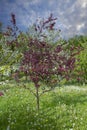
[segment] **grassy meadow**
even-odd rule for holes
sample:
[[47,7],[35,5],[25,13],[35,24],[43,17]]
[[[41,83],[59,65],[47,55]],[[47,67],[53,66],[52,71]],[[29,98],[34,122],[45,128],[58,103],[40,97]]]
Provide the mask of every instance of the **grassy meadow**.
[[[40,108],[39,112],[37,112],[36,107],[36,100],[34,96],[29,90],[22,87],[22,84],[18,86],[17,83],[12,82],[8,83],[10,82],[5,83],[3,81],[1,85],[0,83],[0,91],[1,91],[5,94],[2,96],[0,96],[0,130],[86,130],[87,128],[87,86],[73,86],[69,85],[69,86],[56,87],[55,90],[52,91],[44,94],[40,97]],[[29,87],[33,88],[33,84],[31,83],[27,84]]]

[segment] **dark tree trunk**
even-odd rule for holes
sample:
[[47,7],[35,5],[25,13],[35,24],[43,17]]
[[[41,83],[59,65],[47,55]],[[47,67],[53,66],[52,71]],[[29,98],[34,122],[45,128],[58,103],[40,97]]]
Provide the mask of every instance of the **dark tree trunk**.
[[36,94],[37,106],[37,110],[38,112],[40,108],[40,104],[39,101],[40,103],[39,98],[39,89],[40,88],[36,87]]

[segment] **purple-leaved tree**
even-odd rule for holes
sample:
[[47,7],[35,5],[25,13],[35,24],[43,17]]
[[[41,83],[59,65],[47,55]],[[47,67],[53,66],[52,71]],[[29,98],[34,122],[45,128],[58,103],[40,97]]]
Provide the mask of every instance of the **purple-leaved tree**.
[[[55,86],[61,82],[61,80],[65,79],[68,80],[72,78],[73,77],[73,73],[75,66],[75,61],[77,60],[75,56],[81,51],[81,46],[75,47],[72,45],[71,45],[68,50],[68,46],[67,42],[66,44],[59,43],[54,46],[54,44],[52,44],[48,43],[46,39],[47,39],[48,35],[49,32],[56,31],[55,26],[57,18],[54,18],[52,14],[48,17],[48,19],[40,21],[40,22],[34,24],[34,34],[38,34],[36,35],[30,36],[28,37],[27,50],[23,51],[22,58],[20,65],[19,71],[17,72],[22,72],[26,75],[29,76],[29,80],[30,80],[34,83],[35,87],[35,93],[33,92],[36,98],[37,102],[37,110],[39,110],[39,106],[40,106],[39,102],[40,100],[40,96],[44,93],[49,91],[55,88]],[[17,30],[15,16],[16,15],[12,14],[12,22],[14,26],[14,32],[12,33],[15,37],[16,41],[17,41],[17,35],[15,31]],[[16,49],[21,46],[18,46],[18,42],[11,41],[12,42],[6,42],[10,45],[14,47],[16,46]],[[39,92],[41,85],[42,84],[46,84],[48,87],[40,93]]]
[[[73,70],[74,72],[76,58],[74,57],[79,53],[81,49],[80,47],[77,47],[71,46],[69,51],[68,49],[68,44],[59,44],[54,47],[54,43],[53,45],[46,42],[44,38],[47,38],[48,35],[46,35],[48,31],[56,31],[54,26],[56,22],[54,22],[58,19],[54,18],[53,17],[52,13],[49,18],[40,22],[39,23],[34,25],[35,32],[38,34],[38,37],[30,37],[29,40],[28,46],[28,50],[23,53],[23,57],[20,68],[20,71],[23,72],[28,75],[30,80],[34,83],[36,90],[36,94],[35,94],[37,101],[37,108],[39,111],[39,101],[40,95],[53,89],[60,81],[64,79],[68,80],[73,77]],[[40,90],[41,83],[46,84],[48,87],[48,89],[42,91],[42,93],[39,93],[39,88]]]

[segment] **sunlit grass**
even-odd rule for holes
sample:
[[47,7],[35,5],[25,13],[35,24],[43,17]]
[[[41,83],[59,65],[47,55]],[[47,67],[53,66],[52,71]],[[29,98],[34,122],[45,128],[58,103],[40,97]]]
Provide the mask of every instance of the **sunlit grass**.
[[[4,96],[1,96],[0,99],[0,130],[45,130],[86,130],[87,128],[87,86],[69,86],[58,88],[57,88],[53,91],[45,94],[41,96],[40,101],[40,110],[41,111],[37,112],[36,107],[36,100],[33,94],[30,93],[29,90],[26,89],[22,87],[22,83],[19,87],[16,83],[11,84],[13,82],[6,84],[0,86],[0,90],[4,92]],[[33,85],[31,82],[28,86],[33,87]]]

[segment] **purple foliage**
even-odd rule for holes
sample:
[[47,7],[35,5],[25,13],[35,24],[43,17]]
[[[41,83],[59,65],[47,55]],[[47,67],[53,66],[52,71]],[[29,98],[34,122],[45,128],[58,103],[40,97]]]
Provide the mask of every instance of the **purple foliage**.
[[[80,46],[76,47],[75,48],[72,44],[70,50],[68,50],[68,46],[66,43],[65,45],[61,44],[54,47],[54,45],[49,44],[45,41],[42,40],[42,41],[35,37],[31,38],[29,36],[27,50],[26,49],[23,53],[23,58],[21,62],[20,70],[18,71],[23,72],[24,72],[25,76],[27,74],[31,80],[35,85],[35,87],[39,87],[40,86],[40,82],[44,82],[51,85],[56,83],[59,82],[58,78],[57,78],[58,76],[62,78],[60,79],[66,78],[66,80],[69,80],[71,76],[72,79],[72,74],[75,67],[75,63],[76,59],[75,56],[79,53],[81,49]],[[38,36],[44,37],[48,37],[45,35],[43,35],[44,30],[54,30],[56,31],[54,27],[56,23],[57,18],[53,18],[53,14],[51,14],[48,18],[48,19],[41,21],[38,23],[34,24],[34,29],[37,34],[37,31],[40,35]],[[13,14],[11,14],[12,19],[11,21],[13,25],[14,28],[8,27],[9,32],[12,32],[9,34],[15,36],[16,39],[14,39],[10,42],[7,42],[8,45],[12,45],[16,46],[18,45],[16,35],[16,31],[17,31],[15,15]],[[18,76],[19,75],[15,75],[16,79],[17,81]]]
[[4,95],[3,92],[0,92],[0,96],[3,96]]

